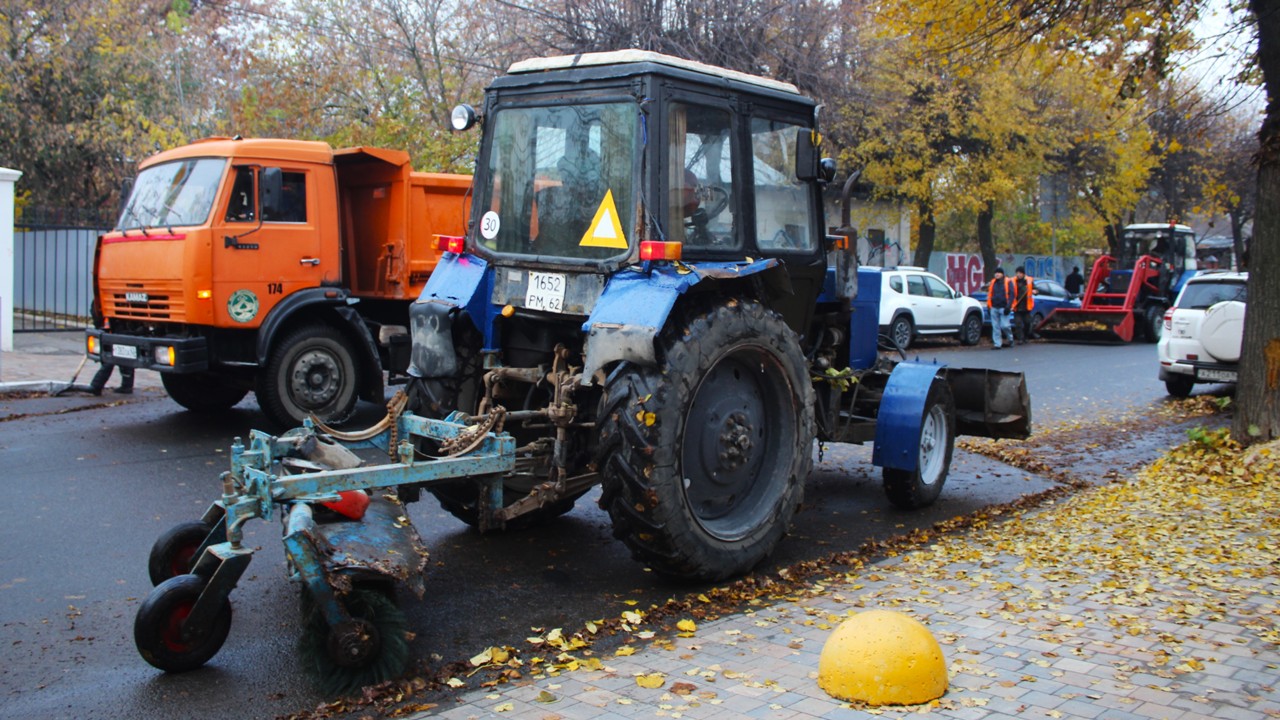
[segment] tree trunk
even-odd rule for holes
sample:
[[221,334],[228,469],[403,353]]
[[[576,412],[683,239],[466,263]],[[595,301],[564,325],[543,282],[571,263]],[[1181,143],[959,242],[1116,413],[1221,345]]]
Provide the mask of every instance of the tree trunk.
[[[1232,433],[1237,440],[1247,443],[1268,441],[1280,437],[1280,273],[1265,271],[1251,274],[1238,386],[1236,395],[1237,407]],[[1258,58],[1267,99],[1266,111],[1259,137],[1257,199],[1249,264],[1260,269],[1280,267],[1280,0],[1250,0],[1250,7],[1258,24]]]
[[1241,208],[1237,207],[1228,214],[1231,228],[1235,260],[1235,264],[1238,269],[1243,271],[1248,269],[1248,258],[1245,252],[1243,233],[1243,227],[1246,219]]
[[913,264],[926,269],[932,253],[936,235],[936,227],[931,201],[923,201],[918,204],[919,222],[918,238],[913,256]]
[[992,230],[993,212],[993,205],[989,200],[977,216],[977,236],[980,255],[984,266],[984,280],[990,281],[997,263]]

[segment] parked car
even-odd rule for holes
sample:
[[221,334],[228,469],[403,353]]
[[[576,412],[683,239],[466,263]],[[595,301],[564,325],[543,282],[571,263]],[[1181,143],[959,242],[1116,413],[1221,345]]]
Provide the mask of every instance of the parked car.
[[982,307],[978,302],[952,289],[944,280],[920,267],[900,266],[881,270],[882,282],[879,322],[880,332],[887,334],[893,342],[903,349],[908,348],[916,337],[954,335],[965,345],[974,345],[980,340],[982,328]]
[[1164,381],[1169,394],[1176,397],[1187,397],[1197,383],[1233,383],[1237,382],[1247,297],[1248,272],[1206,271],[1188,280],[1173,305],[1164,315],[1163,333],[1157,345],[1157,355],[1160,363],[1159,378]]
[[[1071,294],[1058,282],[1045,279],[1034,279],[1034,286],[1035,293],[1031,323],[1033,330],[1052,312],[1060,307],[1077,308],[1081,306],[1079,296]],[[979,301],[982,310],[984,328],[989,335],[991,321],[986,304],[987,296],[986,290],[972,293],[969,296]]]

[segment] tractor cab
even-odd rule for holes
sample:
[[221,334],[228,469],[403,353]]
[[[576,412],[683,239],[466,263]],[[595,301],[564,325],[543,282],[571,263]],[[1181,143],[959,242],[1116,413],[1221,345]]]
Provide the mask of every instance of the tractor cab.
[[816,104],[792,85],[650,52],[632,50],[538,59],[517,63],[489,87],[481,112],[464,106],[455,111],[455,128],[464,129],[478,119],[486,125],[477,161],[473,222],[466,240],[467,251],[497,267],[499,299],[517,310],[549,311],[583,318],[592,314],[606,278],[620,269],[657,259],[701,265],[708,272],[734,272],[720,265],[770,259],[776,283],[792,286],[796,300],[778,309],[798,332],[809,322],[825,270],[824,221],[817,179],[821,167],[816,152]]
[[1116,266],[1120,268],[1132,268],[1143,255],[1158,261],[1157,273],[1158,277],[1154,282],[1161,295],[1171,298],[1175,296],[1187,279],[1194,275],[1197,265],[1194,233],[1188,226],[1175,224],[1150,223],[1127,225],[1121,234]]

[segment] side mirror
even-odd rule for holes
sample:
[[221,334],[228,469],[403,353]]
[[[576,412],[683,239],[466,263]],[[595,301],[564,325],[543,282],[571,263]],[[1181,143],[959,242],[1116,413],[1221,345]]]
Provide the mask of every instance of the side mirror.
[[812,181],[820,179],[817,146],[817,141],[821,140],[816,130],[808,130],[801,128],[797,135],[795,173],[796,178],[802,181]]
[[281,199],[283,194],[282,183],[282,170],[278,167],[269,167],[262,170],[260,178],[260,192],[261,216],[264,220],[278,218],[280,214]]

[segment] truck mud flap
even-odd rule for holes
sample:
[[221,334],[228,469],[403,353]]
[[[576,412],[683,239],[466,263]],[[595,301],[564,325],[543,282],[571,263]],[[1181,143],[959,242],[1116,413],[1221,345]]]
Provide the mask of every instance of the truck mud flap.
[[1056,310],[1042,321],[1035,331],[1046,339],[1071,342],[1098,343],[1119,343],[1132,341],[1134,334],[1134,316],[1130,310],[1118,307],[1114,309],[1078,309],[1072,308]]
[[943,372],[953,394],[956,410],[956,434],[995,438],[1025,439],[1031,435],[1031,405],[1024,375],[1020,373],[977,368],[946,368]]

